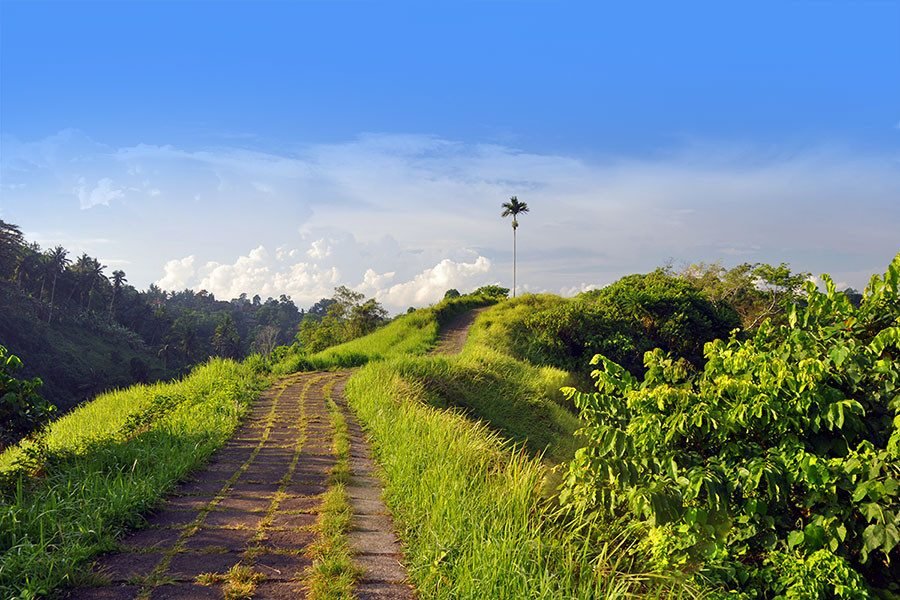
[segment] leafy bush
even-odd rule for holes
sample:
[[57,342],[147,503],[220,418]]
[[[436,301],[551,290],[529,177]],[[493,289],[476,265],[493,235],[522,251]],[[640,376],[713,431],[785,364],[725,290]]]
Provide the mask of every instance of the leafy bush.
[[702,349],[704,343],[713,339],[727,337],[730,331],[741,325],[737,315],[728,305],[717,305],[709,301],[702,292],[689,282],[659,270],[647,274],[626,276],[604,289],[582,294],[569,300],[547,295],[525,296],[510,302],[506,320],[498,314],[498,319],[507,321],[497,332],[498,339],[490,343],[496,348],[536,364],[550,365],[574,372],[582,372],[594,354],[604,354],[636,375],[643,373],[642,355],[647,351],[658,347],[683,357],[699,368],[703,363]]
[[15,442],[49,420],[56,408],[40,396],[36,390],[43,384],[39,378],[29,379],[19,379],[12,375],[22,367],[22,362],[17,356],[9,354],[5,347],[0,346],[0,451],[6,446]]
[[706,343],[704,372],[693,374],[684,361],[657,349],[645,354],[646,375],[639,382],[626,369],[600,354],[594,357],[597,393],[583,394],[567,388],[588,425],[581,431],[588,443],[571,464],[560,499],[572,509],[634,519],[654,568],[701,572],[726,589],[741,590],[745,596],[783,594],[789,597],[865,597],[867,585],[896,591],[900,575],[900,360],[900,253],[883,277],[873,277],[858,308],[824,275],[825,293],[808,283],[806,306],[792,310],[785,326],[762,325],[752,339]]

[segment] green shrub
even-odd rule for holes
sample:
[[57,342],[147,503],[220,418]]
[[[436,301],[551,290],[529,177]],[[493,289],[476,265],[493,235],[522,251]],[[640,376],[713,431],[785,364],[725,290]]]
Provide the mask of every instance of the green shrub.
[[14,373],[22,368],[22,362],[17,356],[9,354],[5,347],[0,346],[0,452],[9,444],[14,443],[49,420],[55,411],[55,407],[40,396],[37,391],[42,383],[39,378],[21,379],[15,377]]
[[[826,292],[819,292],[811,282],[806,287],[806,307],[795,307],[782,327],[764,323],[751,339],[716,340],[705,345],[705,370],[695,375],[686,363],[658,349],[645,354],[646,374],[641,382],[606,356],[594,356],[597,393],[586,394],[567,389],[588,425],[582,432],[587,442],[570,466],[561,500],[581,512],[595,512],[610,518],[626,516],[634,522],[655,569],[702,572],[720,586],[747,595],[807,597],[802,590],[822,590],[822,596],[859,597],[866,594],[859,581],[896,592],[900,574],[900,388],[900,255],[896,256],[883,277],[873,277],[858,308],[825,275]],[[829,569],[835,574],[828,579],[819,576]]]
[[703,343],[714,339],[727,337],[732,330],[740,326],[738,315],[726,305],[712,303],[690,282],[658,270],[648,274],[627,276],[600,290],[585,293],[568,300],[549,295],[525,296],[506,303],[506,314],[498,313],[494,319],[498,324],[491,345],[514,356],[542,365],[551,365],[572,372],[582,372],[594,354],[603,354],[638,376],[644,372],[642,357],[647,350],[661,348],[686,359],[697,369],[703,365]]

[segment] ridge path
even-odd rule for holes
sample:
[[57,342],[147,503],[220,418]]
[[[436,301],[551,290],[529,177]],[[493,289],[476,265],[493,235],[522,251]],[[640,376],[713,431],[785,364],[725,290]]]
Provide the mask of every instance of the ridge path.
[[[343,394],[350,371],[308,372],[288,376],[260,395],[231,439],[213,455],[208,464],[175,490],[148,519],[148,527],[122,537],[115,552],[98,557],[86,579],[91,584],[68,590],[63,596],[71,600],[199,600],[231,597],[282,600],[306,598],[305,581],[312,563],[306,552],[319,536],[316,526],[322,495],[328,488],[329,473],[338,461],[333,453],[334,434],[328,404],[332,399],[345,418],[350,439],[350,476],[346,489],[353,515],[348,536],[359,576],[353,594],[360,600],[404,600],[416,598],[403,564],[402,550],[389,513],[381,498],[383,489],[367,438]],[[462,314],[444,328],[434,352],[455,353],[460,352],[470,326],[482,308]]]

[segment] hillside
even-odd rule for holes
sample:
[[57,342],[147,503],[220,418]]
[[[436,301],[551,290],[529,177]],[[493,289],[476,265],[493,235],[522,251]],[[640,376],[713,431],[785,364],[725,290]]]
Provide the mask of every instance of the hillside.
[[18,356],[24,363],[22,375],[29,378],[38,377],[44,382],[39,391],[41,395],[64,412],[106,390],[163,379],[168,375],[156,351],[148,346],[139,336],[124,328],[91,315],[86,315],[49,324],[41,317],[40,306],[9,283],[0,281],[0,343]]

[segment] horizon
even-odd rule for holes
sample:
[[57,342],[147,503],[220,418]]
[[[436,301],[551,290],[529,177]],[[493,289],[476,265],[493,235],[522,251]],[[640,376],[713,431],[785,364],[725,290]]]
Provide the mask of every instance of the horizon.
[[299,306],[309,306],[341,284],[375,297],[393,312],[435,301],[448,289],[512,283],[511,221],[500,218],[500,204],[514,194],[532,209],[519,220],[518,291],[572,294],[672,262],[789,263],[794,271],[831,274],[839,286],[860,289],[900,251],[900,35],[900,3],[820,3],[599,7],[577,3],[514,2],[417,5],[406,3],[32,3],[2,0],[0,9],[0,218],[19,225],[28,240],[89,254],[122,271],[136,288],[205,289],[220,298],[290,295]]

